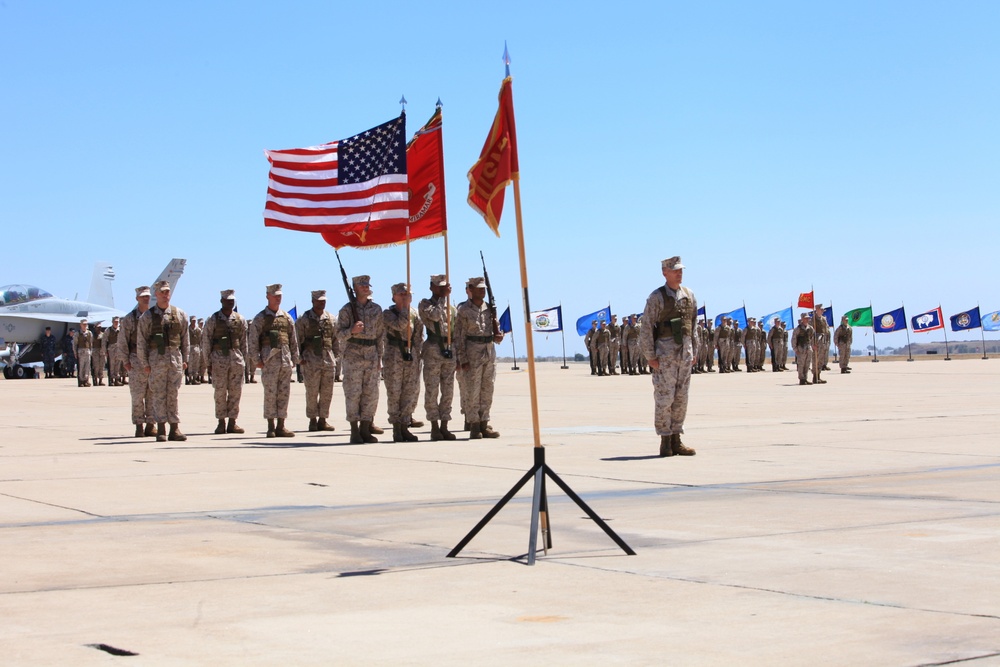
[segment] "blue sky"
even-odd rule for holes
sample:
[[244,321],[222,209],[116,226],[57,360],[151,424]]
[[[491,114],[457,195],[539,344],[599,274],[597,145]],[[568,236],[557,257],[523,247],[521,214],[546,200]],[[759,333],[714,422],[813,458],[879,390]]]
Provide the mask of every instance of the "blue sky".
[[[312,145],[352,135],[398,115],[400,95],[408,98],[408,135],[417,129],[443,100],[452,283],[480,274],[479,250],[485,254],[501,310],[511,302],[518,350],[523,353],[520,282],[511,193],[498,240],[466,203],[466,171],[475,162],[496,108],[505,39],[512,55],[531,307],[564,306],[569,354],[583,349],[571,326],[575,318],[610,303],[617,313],[641,311],[646,296],[661,283],[659,260],[679,253],[688,267],[685,278],[712,315],[744,304],[756,316],[782,308],[810,287],[839,313],[872,303],[877,314],[905,304],[908,315],[943,305],[946,316],[980,304],[985,312],[1000,309],[994,270],[1000,215],[1000,42],[1000,2],[886,2],[486,3],[62,2],[4,0],[0,2],[0,219],[6,240],[0,283],[32,283],[60,296],[85,298],[96,259],[114,264],[116,305],[131,308],[134,286],[151,281],[172,256],[189,259],[174,303],[203,317],[217,309],[219,289],[236,288],[241,312],[251,314],[263,307],[265,284],[284,283],[286,306],[307,306],[310,289],[327,288],[339,305],[342,288],[332,249],[317,236],[262,226],[268,166],[262,150]],[[377,302],[389,305],[389,285],[405,279],[405,250],[342,251],[348,274],[371,274]],[[444,270],[440,239],[412,243],[412,281],[417,296],[425,294],[428,275]],[[536,354],[559,354],[559,336],[536,337]],[[879,336],[879,346],[905,344],[900,333]]]

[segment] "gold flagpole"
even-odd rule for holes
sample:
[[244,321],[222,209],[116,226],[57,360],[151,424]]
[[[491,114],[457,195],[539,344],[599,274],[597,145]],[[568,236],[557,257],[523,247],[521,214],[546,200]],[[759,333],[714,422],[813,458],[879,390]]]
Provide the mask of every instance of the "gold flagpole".
[[535,359],[530,321],[530,309],[528,291],[528,281],[522,219],[519,177],[513,183],[520,272],[525,317],[524,321],[528,366],[529,386],[534,444],[535,447],[542,447],[540,436],[540,429],[538,413],[537,393]]

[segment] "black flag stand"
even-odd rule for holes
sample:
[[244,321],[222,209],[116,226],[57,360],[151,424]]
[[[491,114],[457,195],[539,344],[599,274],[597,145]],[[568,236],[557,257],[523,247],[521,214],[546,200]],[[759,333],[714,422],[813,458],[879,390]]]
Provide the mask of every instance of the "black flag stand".
[[[522,224],[519,176],[514,174],[513,181],[521,281],[524,305],[528,372],[534,440],[534,464],[517,483],[447,556],[455,557],[476,535],[530,479],[534,478],[534,487],[527,564],[533,565],[536,557],[539,522],[544,536],[543,548],[547,551],[552,546],[548,522],[548,507],[545,480],[546,476],[554,482],[629,555],[635,555],[634,551],[588,506],[570,488],[545,462],[545,452],[541,443],[538,413],[535,362],[531,327],[524,237]],[[506,66],[506,74],[509,78],[509,59],[505,45],[504,59]]]

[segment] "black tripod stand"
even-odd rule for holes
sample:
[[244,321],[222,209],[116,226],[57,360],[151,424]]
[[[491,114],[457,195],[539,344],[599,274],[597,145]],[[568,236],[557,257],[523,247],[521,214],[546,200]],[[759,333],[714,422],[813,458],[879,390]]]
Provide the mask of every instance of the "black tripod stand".
[[544,446],[534,447],[534,464],[511,489],[458,544],[446,557],[456,557],[461,551],[518,492],[530,479],[535,478],[535,484],[532,507],[529,547],[527,556],[529,565],[533,565],[535,560],[539,523],[541,519],[545,552],[552,546],[547,516],[548,512],[545,476],[550,478],[628,555],[636,554],[546,463]]

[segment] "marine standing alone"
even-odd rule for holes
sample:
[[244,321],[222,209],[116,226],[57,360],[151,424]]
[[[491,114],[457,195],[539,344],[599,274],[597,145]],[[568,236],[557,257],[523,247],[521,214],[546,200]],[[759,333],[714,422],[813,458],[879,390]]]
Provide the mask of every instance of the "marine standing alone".
[[660,440],[659,454],[663,457],[678,455],[688,456],[696,454],[695,450],[684,445],[681,440],[685,422],[694,350],[698,342],[696,320],[698,307],[694,293],[682,284],[684,266],[679,255],[662,261],[661,268],[666,284],[653,291],[647,300],[642,319],[645,324],[640,333],[640,348],[647,358],[651,369],[654,392],[654,425]]
[[372,292],[369,275],[362,275],[352,278],[352,284],[356,297],[355,301],[346,303],[338,313],[337,330],[343,356],[344,388],[346,417],[351,427],[351,444],[377,443],[373,429],[373,422],[378,403],[381,364],[385,343],[385,333],[382,308],[371,299]]
[[170,424],[169,441],[186,441],[186,436],[179,429],[178,393],[186,371],[190,341],[185,312],[170,304],[171,290],[169,282],[164,280],[153,285],[156,303],[139,318],[136,337],[138,362],[148,374],[153,416],[157,424],[157,441],[167,441],[166,424]]
[[249,363],[262,370],[261,376],[264,392],[263,416],[267,421],[267,437],[294,437],[294,433],[286,428],[285,421],[287,417],[292,373],[299,360],[298,342],[292,319],[280,306],[282,299],[282,284],[273,284],[266,287],[267,306],[254,317],[249,328]]
[[455,350],[458,372],[463,378],[461,385],[462,392],[461,399],[465,416],[470,426],[470,439],[496,438],[500,435],[489,424],[495,381],[495,345],[503,341],[503,335],[499,330],[491,309],[485,301],[486,283],[484,277],[475,277],[466,282],[470,298],[459,306],[456,313]]
[[848,322],[847,316],[843,316],[841,323],[835,332],[834,337],[834,342],[838,350],[840,371],[843,374],[851,372],[849,364],[853,339],[853,331]]

